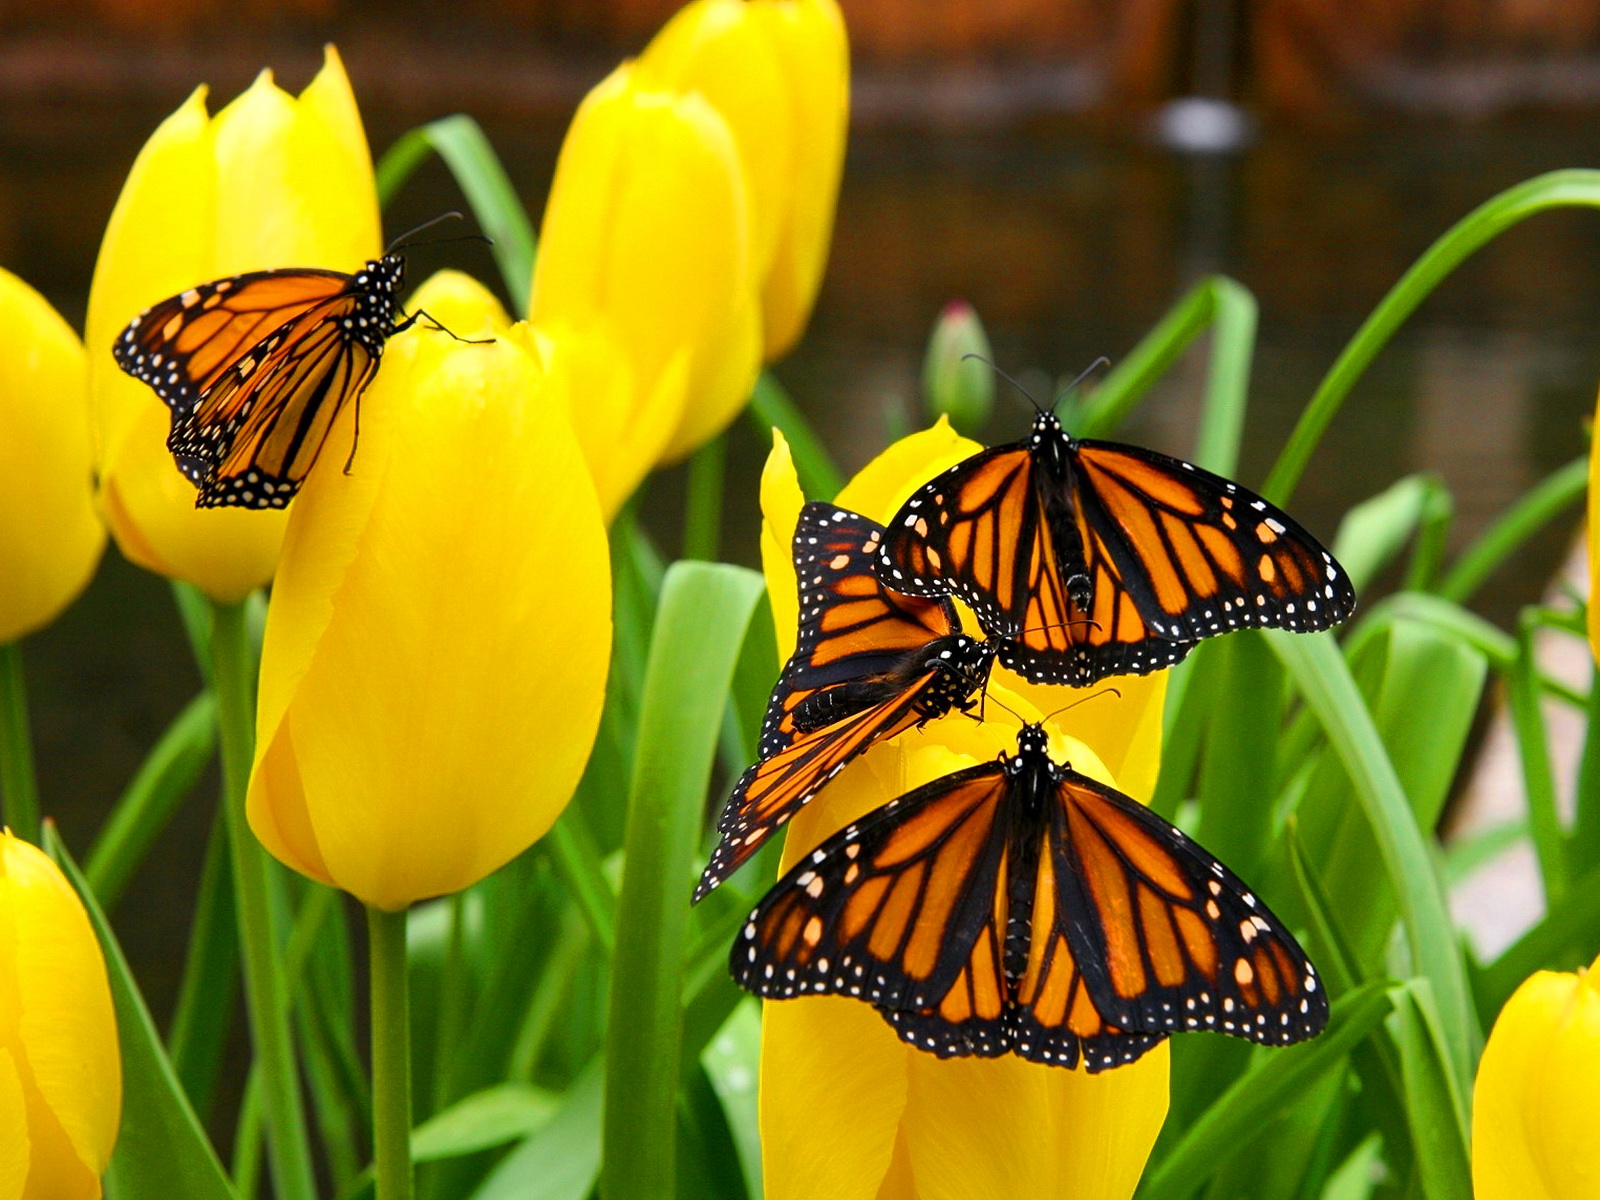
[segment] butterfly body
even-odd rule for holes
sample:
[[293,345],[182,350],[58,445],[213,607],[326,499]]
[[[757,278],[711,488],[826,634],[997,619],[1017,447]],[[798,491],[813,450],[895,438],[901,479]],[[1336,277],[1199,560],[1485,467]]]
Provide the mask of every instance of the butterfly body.
[[121,369],[152,387],[171,410],[172,422],[167,444],[181,472],[198,488],[197,507],[230,506],[268,508],[285,506],[298,489],[344,405],[360,395],[376,371],[387,340],[415,320],[402,317],[397,297],[404,278],[404,259],[396,253],[369,261],[354,274],[311,268],[278,269],[248,273],[194,287],[151,306],[131,321],[112,347]]
[[924,599],[953,594],[970,604],[1004,665],[1035,681],[1085,685],[1111,674],[1145,673],[1178,663],[1202,638],[1244,627],[1269,626],[1305,631],[1327,628],[1347,617],[1354,606],[1354,590],[1333,557],[1288,515],[1237,484],[1175,458],[1132,446],[1069,437],[1053,414],[1041,411],[1027,440],[978,453],[916,490],[886,529],[873,566],[887,586]]
[[966,709],[987,678],[995,654],[991,644],[963,633],[955,609],[948,601],[905,597],[882,587],[870,568],[883,528],[866,517],[820,501],[803,508],[792,545],[800,587],[800,622],[796,648],[774,688],[758,742],[759,761],[741,775],[718,822],[720,838],[693,896],[698,901],[741,865],[848,763],[877,743],[954,711]]
[[1241,881],[1174,827],[1132,800],[1052,760],[1044,728],[1030,724],[1020,733],[1017,753],[945,776],[894,800],[833,835],[781,879],[751,913],[729,961],[736,982],[766,999],[837,993],[870,1002],[905,1041],[942,1057],[1014,1053],[1032,1061],[1100,1070],[1134,1060],[1173,1031],[1212,1029],[1272,1045],[1313,1037],[1327,1022],[1327,1003],[1314,969],[1289,933]]

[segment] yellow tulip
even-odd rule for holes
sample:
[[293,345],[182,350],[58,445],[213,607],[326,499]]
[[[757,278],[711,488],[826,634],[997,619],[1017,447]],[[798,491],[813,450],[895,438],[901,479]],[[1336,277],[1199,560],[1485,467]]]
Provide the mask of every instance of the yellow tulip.
[[762,293],[765,355],[769,361],[787,352],[803,331],[825,264],[844,153],[848,114],[848,48],[844,22],[833,0],[694,0],[673,17],[642,54],[638,66],[668,87],[701,93],[727,119],[743,166],[751,208],[752,258]]
[[0,269],[0,322],[8,331],[8,351],[0,361],[0,503],[0,644],[11,642],[51,622],[87,585],[103,549],[105,533],[93,505],[93,455],[83,348],[74,332],[41,295],[15,276]]
[[[628,386],[578,400],[588,412],[573,411],[591,453],[610,456],[606,469],[618,480],[606,490],[627,495],[657,462],[683,456],[726,426],[747,400],[760,362],[760,315],[752,266],[749,205],[743,171],[727,122],[701,95],[662,88],[632,64],[622,66],[592,91],[580,106],[561,150],[544,217],[530,300],[530,323],[560,340],[596,339],[626,349]],[[619,429],[628,434],[607,448],[600,439]]]
[[[1029,1196],[1118,1200],[1131,1196],[1167,1111],[1169,1056],[1165,1042],[1131,1065],[1094,1075],[1015,1058],[942,1060],[908,1047],[870,1006],[842,997],[820,995],[764,1004],[760,1102],[764,1175],[769,1200],[965,1200]],[[1038,689],[998,670],[990,686],[986,721],[943,720],[875,747],[850,766],[792,820],[780,870],[786,870],[834,831],[910,789],[961,768],[1015,750],[1018,719],[1006,707],[1033,720],[1073,697],[1066,689]],[[1082,772],[1147,800],[1158,766],[1165,676],[1117,681],[1121,695],[1106,693],[1050,722],[1053,755]],[[978,449],[941,420],[935,427],[901,440],[868,465],[835,499],[844,506],[884,522],[920,484]],[[763,557],[782,650],[793,647],[797,584],[786,552],[801,504],[787,447],[778,438],[762,479]]]
[[[387,911],[469,886],[527,847],[552,825],[577,785],[598,725],[610,647],[610,580],[605,532],[594,490],[566,413],[569,401],[517,337],[472,346],[419,326],[395,338],[364,405],[353,470],[314,472],[293,507],[267,620],[261,670],[256,755],[248,795],[249,822],[266,847],[285,864]],[[332,433],[333,445],[349,444],[352,408]],[[450,314],[470,330],[494,323],[486,310],[477,325],[459,307]]]
[[90,1200],[101,1195],[100,1182],[116,1141],[121,1109],[121,1071],[115,1018],[101,950],[79,899],[53,862],[40,849],[0,830],[0,1200]]
[[1595,1135],[1595,1114],[1600,1111],[1600,962],[1599,958],[1587,971],[1568,973],[1541,971],[1528,978],[1506,1003],[1494,1025],[1479,1064],[1473,1099],[1472,1172],[1476,1200],[1590,1200],[1600,1193],[1600,1142]]
[[107,226],[91,288],[86,335],[89,381],[96,411],[102,511],[124,556],[153,571],[193,583],[219,601],[234,602],[272,577],[286,520],[285,513],[194,508],[195,490],[179,473],[165,447],[169,412],[149,387],[120,372],[109,350],[126,323],[149,304],[202,282],[250,270],[309,265],[351,271],[380,250],[380,225],[371,159],[349,84],[338,56],[330,46],[323,69],[297,100],[285,94],[265,71],[248,91],[210,119],[203,86],[157,129],[137,157]]

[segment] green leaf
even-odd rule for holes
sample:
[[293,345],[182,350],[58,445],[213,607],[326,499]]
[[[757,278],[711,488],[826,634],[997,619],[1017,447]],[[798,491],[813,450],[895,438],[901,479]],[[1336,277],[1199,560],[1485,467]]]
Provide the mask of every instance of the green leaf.
[[1600,868],[1594,868],[1576,881],[1563,905],[1549,912],[1479,975],[1475,989],[1478,1012],[1486,1024],[1490,1023],[1512,993],[1528,976],[1540,969],[1571,969],[1588,963],[1594,955],[1594,931],[1600,924]]
[[1398,559],[1404,548],[1417,534],[1429,512],[1449,503],[1448,495],[1438,478],[1429,473],[1404,477],[1383,491],[1357,504],[1346,513],[1340,524],[1333,546],[1334,554],[1346,571],[1358,594],[1370,587],[1385,568]]
[[85,874],[104,908],[112,910],[131,877],[211,759],[216,744],[216,704],[208,690],[195,697],[172,722],[141,766],[103,825],[86,860]]
[[234,891],[226,825],[220,814],[214,820],[201,873],[178,998],[170,1026],[169,1048],[173,1066],[190,1101],[203,1116],[209,1111],[238,994],[240,966]]
[[1261,1125],[1287,1109],[1328,1071],[1340,1068],[1352,1048],[1375,1029],[1391,1007],[1384,984],[1370,984],[1334,1002],[1328,1030],[1301,1046],[1257,1052],[1247,1073],[1233,1083],[1172,1143],[1168,1152],[1147,1172],[1140,1189],[1141,1200],[1184,1200]]
[[1466,879],[1489,862],[1528,836],[1528,826],[1525,818],[1516,818],[1464,836],[1455,836],[1445,849],[1444,863],[1446,883],[1452,887]]
[[717,741],[740,647],[765,581],[755,572],[725,565],[685,562],[670,567],[664,581],[645,678],[625,841],[626,861],[620,898],[606,1042],[606,1101],[603,1188],[608,1200],[663,1197],[664,1181],[674,1179],[675,1137],[673,1118],[678,1090],[684,960],[695,855]]
[[1539,864],[1546,908],[1558,909],[1569,887],[1565,834],[1557,807],[1556,787],[1540,694],[1535,636],[1539,628],[1535,610],[1528,610],[1519,621],[1516,657],[1509,678],[1508,698],[1512,727],[1516,738],[1526,798],[1529,829]]
[[480,126],[472,118],[458,113],[407,132],[388,150],[378,164],[377,174],[380,202],[385,204],[430,152],[436,152],[452,172],[483,232],[493,241],[492,249],[517,316],[527,316],[536,244],[533,226],[494,150]]
[[744,1177],[746,1194],[755,1200],[763,1195],[757,1100],[757,1084],[759,1077],[761,1024],[759,1003],[746,996],[701,1055],[701,1061],[722,1105]]
[[1389,990],[1394,1012],[1385,1021],[1399,1052],[1408,1124],[1419,1177],[1428,1200],[1468,1200],[1472,1195],[1465,1097],[1468,1091],[1455,1076],[1428,981],[1415,978]]
[[822,441],[781,383],[770,372],[764,371],[758,377],[750,399],[750,416],[765,444],[770,444],[771,429],[777,428],[783,435],[789,447],[802,491],[807,499],[831,499],[843,488],[845,480]]
[[1557,207],[1600,207],[1600,171],[1574,169],[1550,172],[1507,189],[1475,209],[1434,242],[1390,290],[1345,347],[1305,409],[1266,484],[1264,495],[1281,506],[1286,506],[1321,437],[1361,375],[1410,314],[1464,260],[1507,229],[1540,212]]
[[1582,500],[1587,491],[1588,461],[1586,456],[1574,460],[1550,475],[1520,497],[1470,546],[1460,555],[1437,590],[1445,597],[1463,604],[1470,599],[1502,563],[1553,520]]
[[123,1111],[121,1128],[108,1177],[114,1200],[238,1200],[165,1054],[145,1003],[112,931],[89,886],[51,825],[45,824],[45,848],[67,876],[82,901],[103,951],[117,1020],[123,1072]]
[[1381,1134],[1375,1132],[1370,1134],[1355,1147],[1328,1179],[1321,1194],[1320,1200],[1371,1200],[1382,1165],[1383,1140]]
[[418,1163],[460,1156],[529,1137],[549,1122],[560,1106],[559,1098],[544,1089],[521,1083],[504,1083],[475,1092],[447,1108],[415,1129],[412,1136],[412,1157]]
[[604,862],[582,813],[576,806],[569,806],[542,840],[541,846],[584,917],[599,947],[609,955],[615,943],[617,897],[605,871]]
[[1432,981],[1446,1030],[1456,1079],[1469,1079],[1482,1041],[1436,862],[1412,812],[1395,768],[1334,639],[1328,634],[1297,634],[1273,630],[1265,635],[1321,723],[1355,787],[1356,796],[1371,825],[1385,871],[1398,899],[1403,928],[1414,971]]
[[1256,324],[1256,301],[1245,287],[1224,276],[1212,276],[1197,283],[1109,373],[1101,385],[1080,405],[1068,405],[1062,416],[1064,425],[1080,437],[1104,437],[1114,432],[1145,396],[1152,385],[1168,371],[1206,327],[1213,327],[1213,343],[1205,412],[1195,455],[1197,463],[1222,474],[1234,471],[1242,426]]
[[597,1060],[583,1072],[564,1095],[554,1115],[503,1160],[473,1194],[471,1200],[588,1200],[600,1172],[603,1067]]

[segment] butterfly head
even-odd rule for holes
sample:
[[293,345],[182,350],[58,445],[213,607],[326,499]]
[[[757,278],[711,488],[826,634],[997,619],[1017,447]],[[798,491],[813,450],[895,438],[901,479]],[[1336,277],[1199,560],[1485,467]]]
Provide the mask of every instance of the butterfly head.
[[1028,440],[1029,451],[1036,463],[1043,464],[1055,478],[1065,478],[1069,472],[1069,462],[1072,452],[1072,443],[1054,412],[1041,410],[1036,416]]

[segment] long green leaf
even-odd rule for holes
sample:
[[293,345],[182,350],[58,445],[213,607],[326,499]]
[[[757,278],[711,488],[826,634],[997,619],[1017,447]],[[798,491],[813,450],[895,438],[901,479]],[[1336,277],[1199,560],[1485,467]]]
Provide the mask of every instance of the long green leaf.
[[1582,500],[1587,490],[1588,457],[1580,457],[1554,472],[1521,496],[1470,546],[1460,555],[1437,589],[1440,595],[1463,604],[1472,597],[1502,563],[1555,518]]
[[139,769],[99,833],[85,863],[85,874],[105,909],[113,910],[127,883],[210,760],[216,743],[216,704],[208,690],[195,697],[171,723]]
[[177,1003],[170,1028],[169,1045],[173,1065],[191,1103],[203,1115],[209,1111],[238,994],[240,964],[234,891],[227,826],[220,814],[214,821],[201,873]]
[[520,317],[527,314],[536,244],[533,226],[490,142],[479,125],[470,117],[459,113],[407,132],[387,151],[377,166],[380,202],[386,204],[432,150],[438,154],[452,172],[482,230],[493,240],[492,248],[514,308]]
[[1594,868],[1576,880],[1564,905],[1549,912],[1479,975],[1475,989],[1478,1011],[1484,1022],[1491,1021],[1515,989],[1533,972],[1542,969],[1571,969],[1590,961],[1594,954],[1594,930],[1600,926],[1600,868]]
[[1168,1153],[1147,1173],[1140,1190],[1141,1200],[1184,1200],[1259,1126],[1288,1107],[1328,1071],[1337,1068],[1356,1044],[1371,1033],[1391,1007],[1384,984],[1374,983],[1335,1001],[1328,1031],[1305,1045],[1258,1054],[1250,1070],[1222,1093],[1172,1144]]
[[1539,864],[1546,908],[1559,909],[1569,886],[1565,836],[1557,806],[1556,787],[1540,694],[1535,637],[1539,624],[1526,612],[1519,624],[1517,657],[1510,674],[1508,692],[1511,721],[1518,747],[1527,806],[1528,825]]
[[473,1195],[471,1200],[584,1200],[591,1195],[600,1170],[603,1067],[598,1060],[585,1069],[563,1097],[556,1113],[535,1133],[525,1140],[497,1166]]
[[1453,1073],[1449,1053],[1427,980],[1413,979],[1392,989],[1389,995],[1394,1008],[1386,1023],[1399,1054],[1411,1140],[1423,1191],[1430,1200],[1469,1200],[1472,1194],[1464,1088]]
[[670,567],[665,579],[646,672],[625,841],[626,861],[620,898],[607,1032],[603,1190],[608,1200],[659,1200],[674,1175],[675,1143],[674,1117],[679,1078],[683,972],[694,858],[718,735],[745,629],[765,586],[759,574],[729,565],[683,562]]
[[1289,633],[1273,630],[1266,636],[1320,721],[1351,778],[1378,845],[1382,861],[1398,899],[1404,931],[1414,970],[1432,982],[1449,1039],[1452,1065],[1458,1080],[1470,1080],[1482,1041],[1436,862],[1412,813],[1405,794],[1369,712],[1331,635]]
[[123,1072],[123,1117],[109,1177],[114,1200],[238,1200],[168,1060],[148,1010],[112,930],[93,892],[50,824],[45,825],[45,847],[80,895],[104,954],[117,1020]]
[[803,493],[809,499],[831,499],[843,488],[845,480],[821,440],[787,391],[771,373],[764,371],[758,378],[750,399],[749,413],[766,445],[773,427],[780,431],[788,444]]
[[1575,169],[1550,172],[1505,190],[1480,206],[1434,242],[1386,295],[1346,346],[1308,404],[1262,491],[1278,505],[1287,505],[1317,445],[1357,380],[1410,314],[1464,260],[1501,233],[1538,212],[1561,207],[1600,207],[1600,171]]

